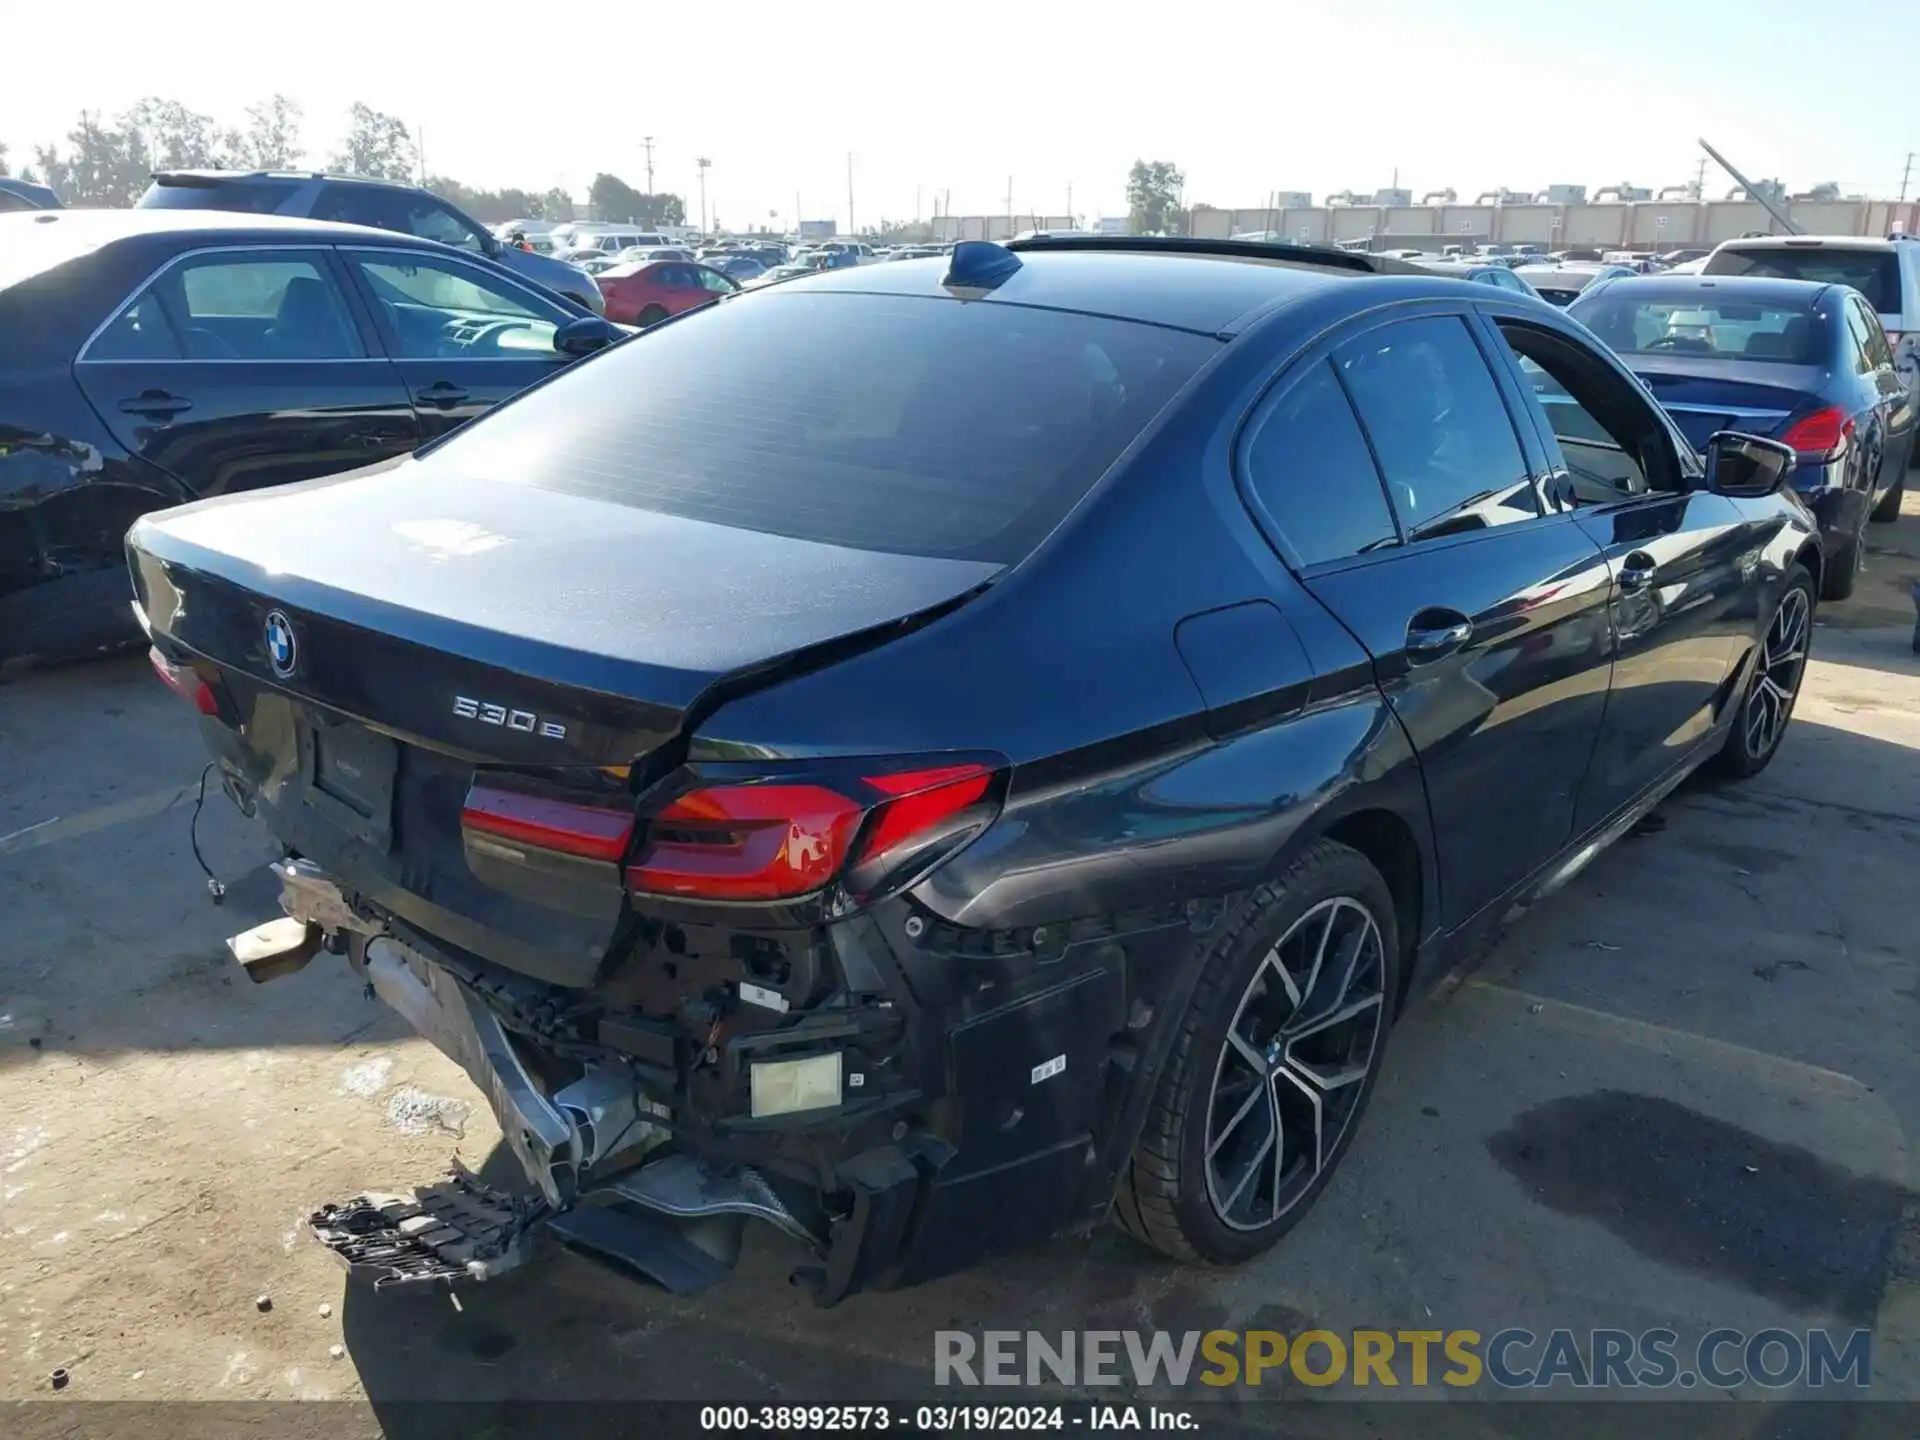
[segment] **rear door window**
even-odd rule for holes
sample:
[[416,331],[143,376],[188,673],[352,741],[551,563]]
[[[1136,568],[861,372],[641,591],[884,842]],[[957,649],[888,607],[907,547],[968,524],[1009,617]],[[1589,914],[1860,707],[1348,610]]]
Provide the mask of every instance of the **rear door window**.
[[1849,296],[1848,304],[1849,314],[1858,324],[1871,368],[1892,367],[1896,363],[1892,348],[1884,327],[1877,314],[1873,313],[1863,301]]
[[614,347],[462,428],[435,454],[467,476],[584,496],[686,518],[860,549],[1013,563],[1042,539],[1220,346],[1214,338],[1124,321],[996,303],[850,293],[794,293],[775,288],[746,303],[712,307],[696,323],[665,326]]
[[1303,567],[1342,560],[1397,544],[1399,538],[1369,446],[1329,361],[1320,361],[1303,377],[1289,385],[1253,424],[1243,454],[1243,478],[1255,507],[1274,528],[1293,562]]
[[1336,366],[1370,439],[1391,500],[1409,540],[1416,541],[1528,519],[1539,513],[1531,476],[1508,412],[1479,348],[1463,319],[1443,316],[1397,322],[1369,332],[1339,348]]
[[98,338],[82,358],[88,360],[171,358],[212,361],[275,361],[361,358],[366,354],[345,298],[324,261],[316,254],[276,251],[198,256],[165,270]]
[[1707,274],[1756,276],[1803,280],[1848,286],[1862,293],[1878,313],[1899,315],[1903,310],[1898,256],[1890,249],[1853,248],[1834,245],[1802,246],[1783,245],[1776,247],[1716,250],[1704,268]]

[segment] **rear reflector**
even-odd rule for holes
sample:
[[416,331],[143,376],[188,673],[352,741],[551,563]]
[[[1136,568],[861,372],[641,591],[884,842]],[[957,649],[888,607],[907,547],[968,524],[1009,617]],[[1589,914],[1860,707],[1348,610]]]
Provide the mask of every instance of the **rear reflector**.
[[614,864],[623,857],[634,830],[635,820],[630,811],[557,800],[478,784],[470,790],[462,810],[462,825],[466,830],[522,845]]
[[627,871],[628,884],[636,891],[721,901],[762,901],[795,898],[820,889],[852,866],[875,878],[889,856],[912,854],[984,802],[994,773],[987,765],[966,764],[859,776],[836,784],[779,782],[703,787],[679,796],[650,819],[642,849]]
[[149,654],[150,663],[158,676],[174,693],[191,702],[201,714],[218,717],[219,712],[218,700],[210,685],[190,666],[176,663],[165,657],[157,647],[150,647]]
[[1780,438],[1783,443],[1802,453],[1826,454],[1836,449],[1853,434],[1854,422],[1839,407],[1831,406],[1817,410],[1795,421]]

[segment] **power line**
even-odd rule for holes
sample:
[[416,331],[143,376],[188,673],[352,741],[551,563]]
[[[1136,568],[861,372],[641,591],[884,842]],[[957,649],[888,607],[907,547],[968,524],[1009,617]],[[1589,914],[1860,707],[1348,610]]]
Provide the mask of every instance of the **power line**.
[[1912,174],[1917,152],[1910,151],[1907,155],[1900,186],[1899,203],[1905,203],[1907,196],[1910,178]]

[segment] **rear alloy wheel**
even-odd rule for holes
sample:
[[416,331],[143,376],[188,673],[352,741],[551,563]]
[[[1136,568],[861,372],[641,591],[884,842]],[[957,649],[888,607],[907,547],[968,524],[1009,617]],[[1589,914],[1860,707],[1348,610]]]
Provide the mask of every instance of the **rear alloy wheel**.
[[[1900,518],[1906,481],[1906,476],[1902,473],[1872,511],[1870,518],[1875,523],[1893,523]],[[1914,453],[1916,459],[1920,459],[1920,445],[1916,445]]]
[[1788,571],[1787,584],[1756,656],[1754,672],[1723,746],[1712,763],[1719,772],[1737,779],[1756,775],[1769,764],[1785,735],[1805,672],[1810,643],[1814,605],[1812,580],[1805,568],[1796,564]]
[[1280,880],[1254,894],[1236,927],[1214,948],[1181,1025],[1137,1150],[1116,1198],[1116,1216],[1133,1235],[1174,1258],[1217,1264],[1242,1262],[1269,1249],[1306,1213],[1350,1143],[1378,1073],[1398,991],[1400,949],[1391,894],[1366,858],[1343,845],[1321,840],[1292,863]]
[[647,328],[657,324],[668,318],[668,312],[660,305],[654,304],[648,306],[640,312],[637,318],[638,325],[642,328]]

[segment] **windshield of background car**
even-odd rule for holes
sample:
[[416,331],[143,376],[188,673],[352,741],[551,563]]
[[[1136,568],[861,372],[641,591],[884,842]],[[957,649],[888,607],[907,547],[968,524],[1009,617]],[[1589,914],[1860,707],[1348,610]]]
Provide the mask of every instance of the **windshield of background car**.
[[1757,249],[1719,249],[1709,258],[1704,273],[1716,275],[1740,275],[1801,280],[1849,286],[1861,292],[1878,313],[1899,315],[1903,310],[1898,256],[1891,250],[1824,245]]
[[1589,292],[1573,303],[1570,312],[1618,354],[1701,356],[1798,365],[1820,364],[1828,343],[1820,319],[1808,303],[1752,303],[1707,291],[1648,295],[1638,287],[1645,282],[1625,282]]
[[1124,321],[1003,304],[864,294],[774,292],[721,304],[613,347],[457,432],[431,458],[479,479],[520,484],[697,520],[846,547],[1012,564],[1037,545],[1220,345],[1212,338]]

